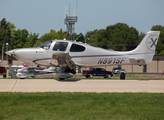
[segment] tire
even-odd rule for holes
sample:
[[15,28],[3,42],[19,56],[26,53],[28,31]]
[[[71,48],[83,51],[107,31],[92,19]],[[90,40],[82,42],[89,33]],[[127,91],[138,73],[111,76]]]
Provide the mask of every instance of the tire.
[[93,75],[91,73],[89,77],[92,78],[93,78]]
[[104,76],[104,78],[107,78],[107,76]]
[[60,80],[64,80],[66,78],[59,78]]
[[89,78],[89,76],[87,75],[84,77]]
[[107,78],[111,78],[111,76],[112,75],[108,74]]

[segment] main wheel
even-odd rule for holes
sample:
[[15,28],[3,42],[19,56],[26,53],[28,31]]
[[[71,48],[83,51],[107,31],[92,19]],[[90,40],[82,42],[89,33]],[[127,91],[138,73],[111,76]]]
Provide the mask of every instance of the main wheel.
[[59,78],[60,80],[64,80],[66,78]]

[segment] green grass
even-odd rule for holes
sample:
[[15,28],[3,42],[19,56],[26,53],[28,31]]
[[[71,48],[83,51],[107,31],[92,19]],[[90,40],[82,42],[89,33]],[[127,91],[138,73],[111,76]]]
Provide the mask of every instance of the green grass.
[[0,120],[164,120],[164,93],[74,93],[58,92],[36,93],[20,93],[4,92],[0,92]]

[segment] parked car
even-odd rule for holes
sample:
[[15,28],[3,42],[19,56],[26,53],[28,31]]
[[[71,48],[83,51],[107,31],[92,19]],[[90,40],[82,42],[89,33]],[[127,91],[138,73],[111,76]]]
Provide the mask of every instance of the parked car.
[[103,76],[105,78],[110,78],[114,75],[113,74],[111,71],[107,71],[103,68],[94,68],[91,70],[83,70],[83,75],[87,77],[85,78],[91,77],[89,78],[93,78],[93,76]]
[[117,74],[123,73],[126,74],[126,73],[125,69],[118,69],[117,72]]
[[113,75],[114,74],[117,74],[117,71],[121,69],[121,67],[114,67],[112,70]]

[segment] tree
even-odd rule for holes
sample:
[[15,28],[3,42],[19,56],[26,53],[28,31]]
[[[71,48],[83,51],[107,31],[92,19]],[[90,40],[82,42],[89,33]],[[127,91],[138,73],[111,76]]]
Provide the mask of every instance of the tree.
[[20,30],[22,29],[19,29],[14,32],[14,36],[13,40],[14,42],[13,47],[14,49],[19,48],[23,48],[27,41],[28,36],[29,34],[27,30],[26,29]]
[[109,25],[106,29],[107,33],[107,39],[111,41],[111,46],[109,46],[115,50],[119,51],[126,50],[126,51],[133,50],[136,46],[138,42],[139,37],[138,37],[139,35],[137,34],[139,34],[137,30],[133,27],[129,27],[127,24],[123,23],[117,23],[117,24],[110,26]]
[[52,29],[51,28],[50,33],[46,33],[38,39],[38,40],[34,45],[34,47],[36,47],[44,42],[49,40],[62,39],[66,38],[67,33],[62,31],[62,29],[60,29],[60,30],[56,32],[56,31]]
[[[11,35],[10,37],[11,33],[11,30],[9,25],[9,21],[8,23],[4,17],[0,22],[0,42],[1,46],[3,42],[5,44],[6,43],[10,43],[10,41]],[[2,49],[0,49],[0,55],[2,53]],[[4,45],[4,50],[6,46],[7,45]]]
[[38,38],[38,35],[40,35],[35,33],[33,34],[31,33],[30,35],[29,32],[25,29],[21,29],[23,30],[19,29],[15,31],[13,35],[13,40],[14,44],[13,47],[14,49],[19,48],[28,48],[33,47],[36,42],[37,42]]
[[0,22],[0,27],[2,31],[3,29],[3,33],[4,33],[1,39],[1,43],[4,43],[9,42],[10,37],[11,33],[11,28],[10,30],[9,24],[4,17]]
[[146,33],[140,32],[139,37],[139,42],[144,38],[145,34]]
[[87,43],[94,46],[98,46],[98,44],[96,38],[98,34],[98,30],[96,29],[97,30],[87,32],[85,35],[85,39],[90,39],[86,41],[88,42]]
[[117,51],[126,51],[124,50],[128,51],[134,49],[136,47],[139,40],[139,34],[137,30],[133,27],[129,27],[127,24],[123,23],[117,23],[117,24],[109,26],[106,27],[106,29],[102,29],[88,32],[87,33],[85,36],[85,38],[88,37],[90,38],[89,43],[92,45],[100,47],[107,49],[113,49]]
[[8,22],[9,27],[11,31],[11,33],[14,33],[16,30],[16,26],[12,23]]
[[37,42],[39,34],[34,33],[33,35],[32,33],[28,36],[27,41],[24,45],[23,47],[26,48],[33,47],[36,42]]

